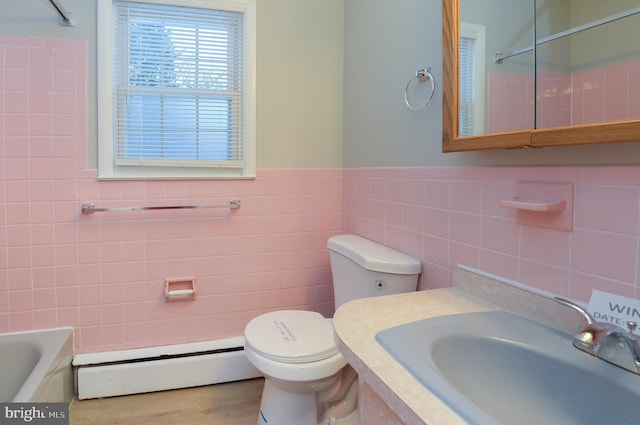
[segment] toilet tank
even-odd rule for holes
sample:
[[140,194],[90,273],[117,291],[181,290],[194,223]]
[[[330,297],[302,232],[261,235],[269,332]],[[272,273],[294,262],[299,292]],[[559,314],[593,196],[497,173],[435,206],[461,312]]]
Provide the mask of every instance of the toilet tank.
[[334,292],[335,308],[354,299],[416,291],[421,267],[420,261],[396,250],[355,235],[339,235],[330,238],[327,244],[329,248]]

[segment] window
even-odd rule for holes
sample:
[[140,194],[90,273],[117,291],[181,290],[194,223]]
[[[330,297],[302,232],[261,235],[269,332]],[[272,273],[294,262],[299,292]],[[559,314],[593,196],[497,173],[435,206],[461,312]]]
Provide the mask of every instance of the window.
[[134,2],[119,0],[99,0],[99,14],[102,26],[99,30],[99,178],[230,178],[255,177],[255,91],[254,82],[255,32],[255,0],[182,0],[178,6],[175,0],[138,0]]
[[485,125],[484,121],[485,99],[484,101],[485,83],[484,77],[485,71],[485,30],[484,26],[472,24],[461,23],[460,33],[459,60],[460,91],[459,108],[459,136],[466,136],[483,134]]

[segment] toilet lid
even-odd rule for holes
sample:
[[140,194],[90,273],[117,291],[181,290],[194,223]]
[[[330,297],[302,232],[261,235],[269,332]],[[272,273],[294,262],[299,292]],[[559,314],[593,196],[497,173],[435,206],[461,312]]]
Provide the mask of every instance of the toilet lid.
[[246,344],[259,354],[268,359],[284,363],[306,363],[323,360],[332,356],[339,352],[335,343],[332,325],[323,316],[316,312],[293,310],[285,310],[267,313],[253,319],[245,328],[245,336]]

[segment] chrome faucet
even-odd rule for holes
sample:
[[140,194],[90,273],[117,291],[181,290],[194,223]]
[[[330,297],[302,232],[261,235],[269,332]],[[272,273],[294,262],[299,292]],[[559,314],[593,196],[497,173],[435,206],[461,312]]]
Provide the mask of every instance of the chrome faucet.
[[584,309],[571,301],[556,296],[555,301],[579,312],[587,324],[579,333],[575,335],[573,345],[579,349],[615,365],[640,375],[640,337],[633,334],[637,326],[637,322],[627,322],[628,329],[606,322],[598,322]]

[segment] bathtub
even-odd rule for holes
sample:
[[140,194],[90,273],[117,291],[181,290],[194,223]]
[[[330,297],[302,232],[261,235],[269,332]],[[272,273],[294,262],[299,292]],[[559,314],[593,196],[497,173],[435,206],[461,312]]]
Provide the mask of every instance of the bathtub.
[[0,402],[71,402],[74,393],[73,376],[71,364],[73,353],[73,328],[57,328],[57,329],[0,334],[0,375],[2,379],[0,385]]

